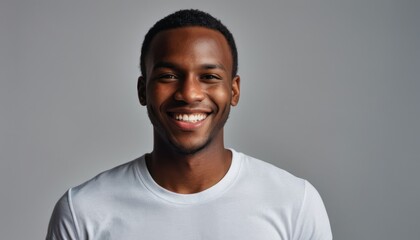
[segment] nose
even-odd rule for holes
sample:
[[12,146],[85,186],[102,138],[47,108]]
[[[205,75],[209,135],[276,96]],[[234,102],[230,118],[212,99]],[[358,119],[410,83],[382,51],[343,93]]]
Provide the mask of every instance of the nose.
[[183,80],[179,82],[178,88],[174,96],[175,100],[182,101],[188,103],[199,102],[203,100],[205,96],[203,91],[202,86],[198,78],[197,78],[193,75],[189,75],[182,79]]

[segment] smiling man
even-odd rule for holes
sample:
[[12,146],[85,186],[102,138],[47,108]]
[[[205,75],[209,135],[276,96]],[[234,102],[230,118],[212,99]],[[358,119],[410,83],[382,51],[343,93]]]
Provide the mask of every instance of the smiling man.
[[140,103],[146,107],[153,126],[153,151],[137,159],[100,174],[88,182],[69,190],[58,202],[51,218],[47,239],[148,239],[152,240],[175,239],[189,240],[206,239],[256,239],[260,240],[313,239],[332,239],[328,217],[321,199],[314,187],[305,180],[296,177],[272,165],[225,147],[223,129],[231,108],[238,104],[240,92],[240,78],[237,74],[237,52],[233,36],[221,22],[208,14],[197,10],[181,10],[164,18],[155,24],[145,36],[140,58],[142,75],[138,80],[138,92]]

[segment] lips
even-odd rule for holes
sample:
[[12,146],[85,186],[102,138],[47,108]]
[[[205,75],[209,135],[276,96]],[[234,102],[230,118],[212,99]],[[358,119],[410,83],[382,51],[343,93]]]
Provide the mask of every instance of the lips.
[[173,113],[172,116],[175,120],[185,122],[194,123],[202,121],[207,118],[208,114],[206,113]]
[[204,108],[178,108],[176,109],[172,109],[168,111],[168,115],[177,128],[183,131],[194,131],[196,130],[205,124],[206,120],[212,112],[210,109]]

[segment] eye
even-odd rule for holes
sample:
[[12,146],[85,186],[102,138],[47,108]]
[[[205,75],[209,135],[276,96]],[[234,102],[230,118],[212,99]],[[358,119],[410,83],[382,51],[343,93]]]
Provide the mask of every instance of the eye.
[[159,77],[161,78],[172,79],[176,79],[176,76],[172,74],[165,74]]
[[223,79],[219,76],[215,74],[204,74],[206,75],[202,75],[201,78],[201,79],[210,81],[215,80],[219,80]]
[[158,81],[167,82],[171,82],[177,80],[178,78],[175,74],[167,73],[166,74],[162,74],[157,76],[156,78]]

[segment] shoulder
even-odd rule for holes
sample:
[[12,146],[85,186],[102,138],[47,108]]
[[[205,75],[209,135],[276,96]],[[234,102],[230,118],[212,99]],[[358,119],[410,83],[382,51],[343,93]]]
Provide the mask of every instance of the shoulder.
[[91,179],[80,185],[70,189],[62,196],[55,206],[50,221],[48,230],[47,239],[77,239],[78,234],[83,234],[82,228],[100,226],[100,220],[105,218],[109,206],[116,206],[116,203],[122,202],[120,199],[128,196],[139,187],[138,168],[139,161],[142,161],[143,157],[136,159],[103,172]]
[[332,239],[332,234],[329,219],[323,202],[317,190],[308,182],[306,184],[305,193],[300,209],[298,217],[296,221],[294,235],[296,239]]
[[139,189],[141,185],[138,175],[138,169],[139,161],[143,161],[143,157],[128,162],[103,172],[82,184],[72,188],[67,192],[66,197],[68,204],[73,210],[73,214],[77,217],[94,215],[101,214],[102,208],[106,206],[113,206],[124,198],[131,196],[132,193]]
[[303,197],[306,185],[306,180],[298,177],[272,164],[256,158],[247,155],[239,152],[235,152],[234,154],[241,159],[241,174],[245,181],[250,182],[261,185],[260,187],[280,190],[282,191],[286,191],[296,197],[300,199]]
[[319,193],[311,183],[269,163],[244,154],[235,152],[238,158],[241,159],[241,172],[239,181],[237,181],[239,192],[246,193],[245,198],[257,199],[258,204],[262,204],[261,208],[275,209],[282,216],[287,216],[293,226],[293,239],[332,239],[331,231],[329,221],[325,207]]
[[78,229],[77,225],[74,220],[73,210],[69,201],[69,196],[71,189],[62,196],[55,206],[49,223],[47,235],[46,239],[50,240],[61,239],[77,239],[79,234],[78,233]]
[[122,186],[132,185],[138,181],[138,162],[142,161],[143,157],[141,157],[126,163],[122,164],[111,169],[105,171],[97,175],[91,179],[71,189],[72,201],[78,200],[81,195],[84,198],[95,195],[98,195],[110,193],[118,193],[118,191],[126,190]]

